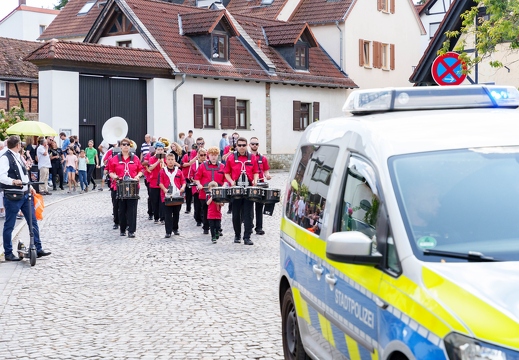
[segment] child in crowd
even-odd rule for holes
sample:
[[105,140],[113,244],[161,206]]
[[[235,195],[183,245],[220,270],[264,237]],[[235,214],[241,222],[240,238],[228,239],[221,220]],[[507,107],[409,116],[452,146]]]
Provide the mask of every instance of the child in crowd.
[[208,185],[208,190],[206,195],[208,208],[207,216],[209,223],[212,241],[214,243],[216,243],[220,235],[221,223],[221,210],[222,204],[213,201],[211,194],[211,189],[217,187],[218,187],[218,183],[212,180]]
[[[181,170],[176,165],[175,156],[172,152],[166,155],[166,167],[161,169],[158,175],[158,183],[161,190],[160,195],[162,203],[165,203],[165,198],[169,192],[177,197],[182,197],[185,190],[186,184],[185,178]],[[179,222],[179,215],[182,204],[170,206],[164,206],[165,220],[165,227],[166,233],[165,238],[170,238],[172,232],[176,235],[180,235],[178,230]]]
[[79,181],[81,189],[81,193],[88,191],[88,187],[87,170],[88,159],[86,156],[85,150],[81,149],[80,152],[78,160],[78,167]]
[[76,184],[75,175],[77,171],[78,161],[78,159],[74,152],[73,148],[69,147],[67,150],[67,153],[65,161],[66,163],[66,170],[68,178],[68,185],[69,191],[66,193],[70,193],[72,192],[72,188],[73,186],[73,191],[76,191]]

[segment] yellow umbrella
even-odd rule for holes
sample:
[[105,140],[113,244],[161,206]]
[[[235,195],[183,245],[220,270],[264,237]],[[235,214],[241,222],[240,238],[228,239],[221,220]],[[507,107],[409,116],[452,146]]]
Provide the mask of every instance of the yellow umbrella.
[[7,134],[12,135],[12,134],[34,136],[57,136],[57,132],[55,130],[45,123],[37,121],[22,121],[9,127],[6,131]]

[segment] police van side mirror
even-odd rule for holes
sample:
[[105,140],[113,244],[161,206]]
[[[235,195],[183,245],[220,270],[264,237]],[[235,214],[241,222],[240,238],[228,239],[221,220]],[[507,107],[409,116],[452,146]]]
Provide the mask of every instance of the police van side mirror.
[[333,234],[328,237],[326,245],[326,255],[328,259],[339,262],[345,263],[369,265],[375,265],[381,263],[382,257],[380,254],[372,255],[372,245],[373,241],[363,233],[358,231],[347,231],[345,232],[338,232]]

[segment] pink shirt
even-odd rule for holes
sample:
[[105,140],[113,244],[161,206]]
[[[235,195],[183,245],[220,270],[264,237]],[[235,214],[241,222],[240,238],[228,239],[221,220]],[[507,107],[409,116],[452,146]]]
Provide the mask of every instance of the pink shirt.
[[76,165],[77,157],[76,155],[70,155],[70,154],[66,156],[66,167],[71,166],[75,169],[76,169]]

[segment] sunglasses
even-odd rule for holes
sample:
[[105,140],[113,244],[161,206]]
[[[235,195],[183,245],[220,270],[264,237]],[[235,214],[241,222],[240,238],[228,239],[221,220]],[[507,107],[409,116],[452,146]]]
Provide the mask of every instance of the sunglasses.
[[237,144],[237,147],[245,147],[248,145],[246,144]]
[[258,143],[252,143],[251,141],[250,145],[253,146],[257,146],[260,144]]
[[199,154],[199,156],[204,157],[207,155],[205,154]]
[[121,146],[130,146],[130,144],[128,143],[122,143]]
[[200,146],[206,144],[203,142],[199,143],[196,144]]

